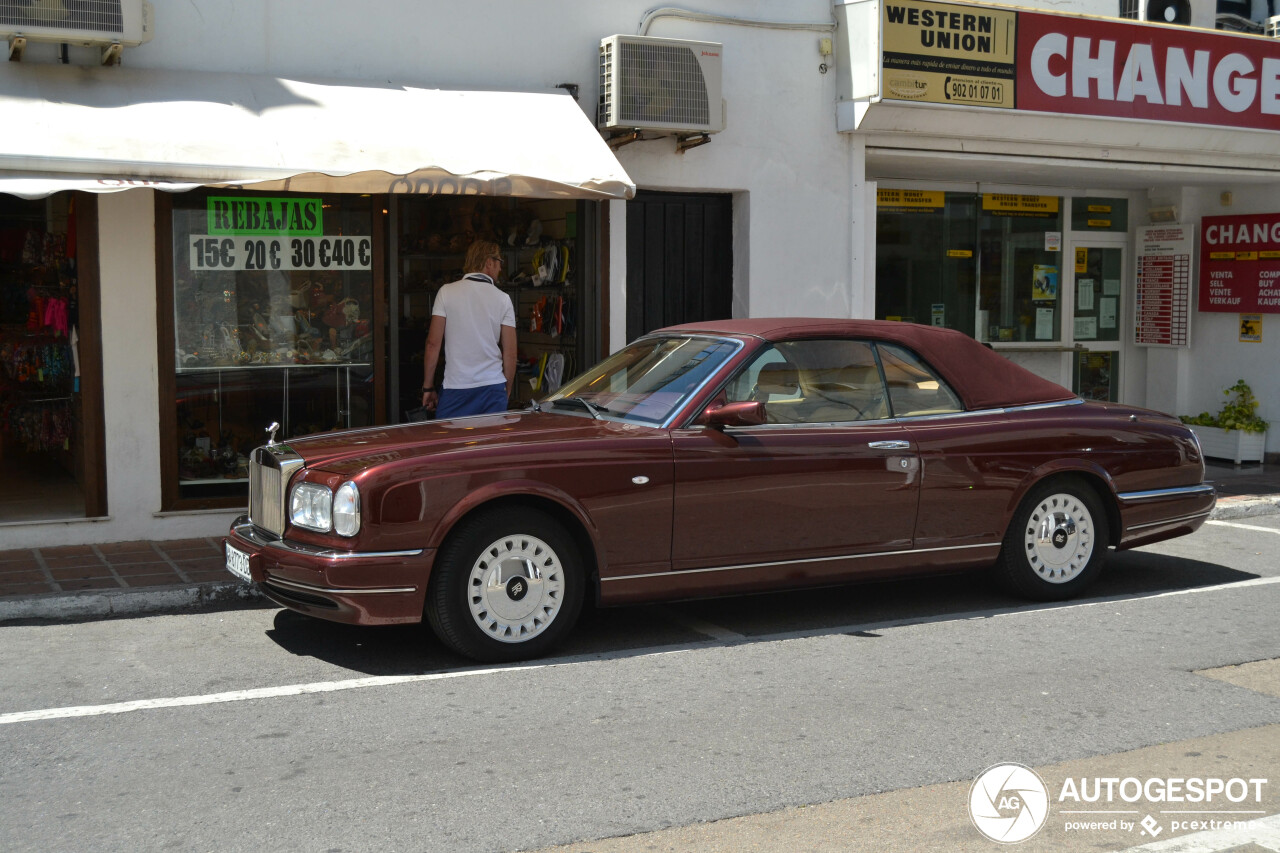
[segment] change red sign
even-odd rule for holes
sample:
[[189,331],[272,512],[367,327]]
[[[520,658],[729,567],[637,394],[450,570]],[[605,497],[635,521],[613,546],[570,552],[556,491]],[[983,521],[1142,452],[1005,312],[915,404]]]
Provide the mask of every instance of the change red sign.
[[1201,253],[1198,308],[1203,312],[1248,313],[1280,313],[1280,213],[1232,216],[1207,216],[1202,219]]
[[1280,130],[1280,41],[1220,32],[1020,11],[1017,21],[1017,109]]

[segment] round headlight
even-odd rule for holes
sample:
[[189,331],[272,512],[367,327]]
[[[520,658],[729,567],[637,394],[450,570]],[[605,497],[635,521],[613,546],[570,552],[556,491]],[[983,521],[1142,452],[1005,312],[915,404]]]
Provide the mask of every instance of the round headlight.
[[349,481],[339,487],[334,497],[332,511],[333,525],[334,531],[343,536],[350,537],[356,535],[359,531],[361,522],[360,513],[360,501],[359,490],[355,483]]

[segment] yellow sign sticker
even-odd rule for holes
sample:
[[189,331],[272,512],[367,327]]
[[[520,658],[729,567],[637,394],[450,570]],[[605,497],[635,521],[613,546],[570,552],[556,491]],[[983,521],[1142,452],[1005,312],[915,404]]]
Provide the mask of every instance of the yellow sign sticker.
[[1261,314],[1239,314],[1240,322],[1239,342],[1262,342],[1262,326],[1263,318]]
[[987,193],[983,195],[983,210],[997,214],[1046,215],[1056,214],[1059,210],[1060,199],[1056,196]]
[[944,208],[945,193],[941,191],[932,191],[893,189],[877,189],[877,206],[882,211],[889,209],[898,209],[912,211],[928,211]]

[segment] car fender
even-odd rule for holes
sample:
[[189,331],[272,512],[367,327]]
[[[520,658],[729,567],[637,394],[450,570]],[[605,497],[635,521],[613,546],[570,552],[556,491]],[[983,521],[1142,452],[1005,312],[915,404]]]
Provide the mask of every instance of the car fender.
[[1069,457],[1051,460],[1035,467],[1028,472],[1019,485],[1010,496],[1010,501],[1006,508],[1006,517],[1011,519],[1018,506],[1030,491],[1041,482],[1051,477],[1069,474],[1082,474],[1105,485],[1106,493],[1098,495],[1104,502],[1111,517],[1115,520],[1118,503],[1115,484],[1109,472],[1097,463],[1087,459]]
[[553,502],[572,515],[586,533],[593,551],[594,561],[598,569],[603,569],[603,550],[600,544],[599,532],[590,516],[577,500],[565,492],[540,481],[524,479],[510,479],[485,484],[469,492],[439,519],[432,531],[428,544],[429,548],[438,549],[458,522],[469,513],[485,504],[501,499],[526,497],[530,496]]

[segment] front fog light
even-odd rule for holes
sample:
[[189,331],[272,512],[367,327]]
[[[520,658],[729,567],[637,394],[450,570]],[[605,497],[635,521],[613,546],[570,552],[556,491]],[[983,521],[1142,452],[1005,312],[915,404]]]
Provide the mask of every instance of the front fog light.
[[334,530],[340,535],[348,537],[356,535],[360,528],[360,503],[359,490],[354,482],[346,482],[338,489],[334,498],[332,512]]
[[328,532],[331,528],[331,517],[333,494],[326,486],[310,483],[301,483],[293,490],[290,502],[290,522],[298,526],[322,532]]

